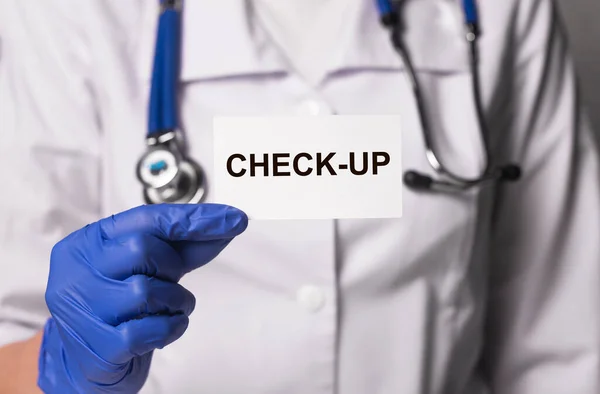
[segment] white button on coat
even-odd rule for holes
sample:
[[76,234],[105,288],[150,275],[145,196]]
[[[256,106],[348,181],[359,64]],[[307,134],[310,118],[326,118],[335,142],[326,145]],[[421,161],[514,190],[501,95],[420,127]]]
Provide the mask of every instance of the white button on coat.
[[298,302],[302,307],[311,312],[317,312],[325,305],[326,299],[325,295],[322,289],[318,287],[310,285],[307,285],[300,288],[297,292],[297,298]]
[[319,100],[313,99],[307,99],[300,104],[298,108],[298,114],[303,115],[309,115],[313,116],[322,115],[331,115],[333,111],[331,109],[327,104]]

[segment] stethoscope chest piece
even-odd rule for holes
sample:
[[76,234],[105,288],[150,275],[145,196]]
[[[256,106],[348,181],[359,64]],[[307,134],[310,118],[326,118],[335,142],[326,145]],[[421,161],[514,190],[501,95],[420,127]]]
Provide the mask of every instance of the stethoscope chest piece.
[[164,134],[159,138],[149,138],[148,143],[148,149],[138,162],[137,175],[144,187],[144,197],[147,204],[170,203],[198,203],[202,201],[205,195],[204,176],[201,167],[191,159],[184,157],[173,132]]
[[137,164],[137,176],[142,184],[144,200],[148,204],[172,203],[176,204],[201,203],[206,196],[205,177],[200,166],[186,155],[185,142],[182,136],[180,124],[178,84],[179,84],[179,60],[181,56],[182,0],[160,0],[161,9],[155,49],[148,117],[147,149]]

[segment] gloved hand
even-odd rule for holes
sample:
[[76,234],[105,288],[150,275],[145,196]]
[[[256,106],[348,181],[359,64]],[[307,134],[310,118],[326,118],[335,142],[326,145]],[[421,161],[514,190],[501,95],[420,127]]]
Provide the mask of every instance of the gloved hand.
[[138,393],[147,378],[153,350],[162,348],[181,337],[188,325],[188,317],[195,307],[195,297],[178,283],[183,275],[210,262],[238,235],[247,228],[247,217],[243,212],[228,206],[209,204],[195,205],[156,205],[144,206],[101,220],[73,233],[57,244],[51,253],[49,278],[46,294],[46,301],[52,316],[46,325],[40,352],[38,385],[46,394],[93,393]]

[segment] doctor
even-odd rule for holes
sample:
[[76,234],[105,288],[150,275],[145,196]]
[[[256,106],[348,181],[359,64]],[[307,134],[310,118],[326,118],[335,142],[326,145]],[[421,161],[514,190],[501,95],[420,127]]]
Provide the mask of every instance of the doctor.
[[468,177],[478,176],[488,156],[495,163],[518,163],[523,173],[519,182],[492,182],[455,193],[404,188],[404,217],[400,220],[281,221],[248,223],[243,211],[216,204],[211,195],[212,120],[215,115],[261,115],[402,114],[408,166],[438,180],[426,153],[425,132],[407,75],[410,71],[393,47],[372,0],[285,1],[267,0],[187,0],[183,10],[184,27],[178,110],[189,148],[188,157],[205,170],[206,204],[147,205],[134,169],[146,149],[145,136],[159,8],[158,1],[0,0],[3,57],[0,63],[0,168],[4,169],[0,217],[0,393],[48,393],[152,393],[535,394],[597,394],[600,390],[600,199],[597,149],[579,105],[574,69],[552,0],[479,1],[481,104],[487,130],[479,122],[461,0],[413,0],[402,3],[403,37],[420,84],[436,151],[448,169]]

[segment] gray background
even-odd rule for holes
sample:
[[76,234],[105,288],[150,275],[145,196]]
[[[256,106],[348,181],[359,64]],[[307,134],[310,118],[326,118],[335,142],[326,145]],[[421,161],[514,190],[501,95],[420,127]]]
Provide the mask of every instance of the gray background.
[[576,60],[580,78],[580,84],[586,106],[595,126],[597,136],[600,138],[600,0],[559,0],[560,7],[570,35],[571,48]]

